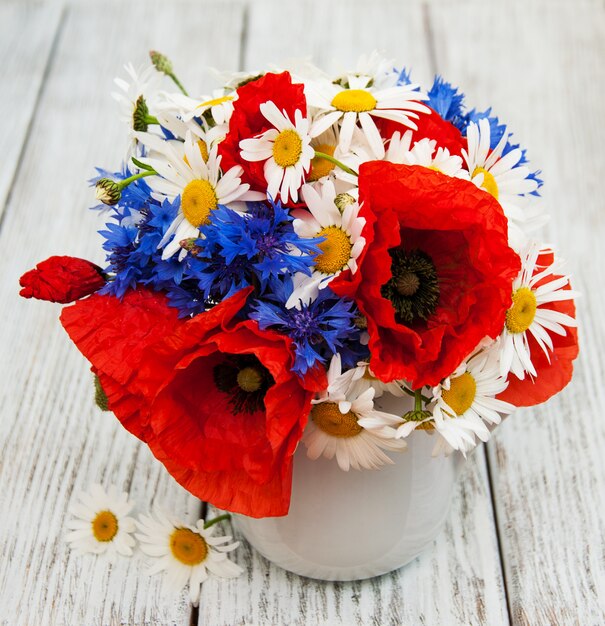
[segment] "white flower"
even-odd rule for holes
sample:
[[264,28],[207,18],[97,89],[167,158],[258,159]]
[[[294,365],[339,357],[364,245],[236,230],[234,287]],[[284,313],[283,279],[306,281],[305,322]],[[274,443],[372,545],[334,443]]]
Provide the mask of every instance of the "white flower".
[[235,550],[240,542],[231,543],[232,536],[213,536],[216,526],[205,527],[204,520],[198,520],[195,525],[188,525],[172,518],[166,514],[158,511],[155,518],[141,515],[137,523],[140,532],[135,534],[140,543],[141,550],[146,554],[157,559],[157,563],[150,569],[150,574],[166,571],[166,581],[175,591],[179,591],[189,584],[189,595],[191,603],[197,606],[201,591],[201,586],[210,573],[223,578],[231,578],[239,576],[243,571],[240,566],[227,559],[226,553]]
[[[432,390],[435,403],[431,422],[437,432],[452,449],[461,451],[465,454],[476,445],[475,437],[485,442],[490,438],[490,430],[486,424],[495,425],[500,423],[502,415],[510,414],[515,407],[511,404],[495,398],[508,386],[506,378],[500,374],[498,362],[499,348],[497,343],[488,349],[481,351],[457,368],[453,374]],[[434,454],[444,447],[438,445]]]
[[368,363],[362,361],[358,363],[356,367],[348,370],[330,384],[328,391],[333,394],[346,393],[346,390],[355,395],[361,395],[370,388],[374,388],[374,399],[379,398],[386,392],[396,397],[402,397],[406,395],[403,389],[404,381],[393,381],[386,383],[376,378],[370,368]]
[[376,125],[374,118],[384,119],[397,122],[409,128],[418,129],[412,118],[418,119],[418,113],[428,113],[429,109],[419,101],[427,97],[415,89],[417,85],[407,85],[395,86],[384,89],[377,89],[370,85],[372,78],[364,75],[348,75],[347,80],[348,88],[326,81],[309,82],[304,85],[308,104],[318,109],[310,133],[314,138],[336,124],[340,124],[340,148],[346,153],[352,141],[355,128],[359,124],[375,157],[381,160],[385,154],[384,142]]
[[[328,285],[331,280],[347,268],[354,274],[357,270],[357,260],[365,245],[365,240],[361,235],[366,220],[359,216],[359,206],[354,197],[337,196],[334,183],[328,180],[320,186],[303,185],[302,194],[309,211],[303,209],[292,211],[294,217],[293,228],[298,235],[305,238],[323,238],[322,242],[318,244],[321,251],[315,258],[311,276],[301,273],[295,274],[293,278],[294,289],[286,304],[288,308],[297,306],[300,300],[306,302],[317,297],[318,291]],[[341,204],[342,210],[337,206],[337,202]]]
[[298,109],[295,111],[293,123],[285,112],[281,112],[271,100],[260,105],[260,112],[274,126],[257,137],[240,141],[241,157],[248,161],[265,161],[264,173],[268,186],[268,194],[275,199],[280,195],[282,202],[287,203],[290,199],[294,202],[298,202],[298,192],[305,179],[305,173],[309,170],[314,151],[310,144],[311,138],[308,133],[309,122]]
[[179,251],[179,261],[188,253],[179,243],[185,239],[199,237],[199,228],[208,221],[211,212],[220,205],[227,205],[236,201],[265,199],[264,194],[249,191],[249,185],[241,183],[242,168],[238,165],[233,167],[223,174],[220,168],[221,157],[217,153],[217,145],[212,146],[208,153],[207,159],[204,159],[204,146],[193,140],[189,133],[184,143],[166,141],[155,135],[147,133],[140,133],[136,136],[153,152],[153,156],[142,160],[157,172],[159,176],[151,176],[146,179],[153,192],[161,198],[167,198],[171,200],[180,195],[181,199],[178,214],[157,247],[163,249],[162,258],[167,259]]
[[549,360],[553,347],[551,334],[563,336],[567,333],[565,327],[574,327],[578,324],[575,319],[568,315],[550,308],[550,303],[576,298],[579,294],[569,288],[569,277],[563,274],[561,263],[556,261],[548,266],[540,265],[539,256],[553,254],[549,248],[541,248],[534,244],[527,248],[521,256],[523,269],[513,283],[513,303],[506,316],[506,321],[502,336],[502,353],[500,363],[500,372],[504,376],[511,372],[522,380],[527,372],[532,376],[538,376],[532,361],[529,339],[530,334]]
[[149,109],[153,109],[158,100],[158,91],[162,76],[152,64],[146,64],[136,69],[130,62],[123,67],[128,75],[128,80],[117,77],[113,80],[120,90],[112,93],[112,97],[120,104],[120,119],[128,126],[130,139],[129,154],[134,153],[136,144],[135,131],[146,130],[147,126],[146,116],[150,114]]
[[392,135],[384,160],[395,163],[410,165],[420,165],[452,177],[469,179],[468,173],[463,167],[463,161],[461,157],[450,154],[447,148],[436,147],[436,141],[425,138],[417,142],[411,148],[412,132],[407,130],[403,135],[397,131]]
[[67,527],[70,531],[66,538],[68,542],[75,551],[80,553],[107,554],[109,559],[114,559],[118,554],[128,556],[132,555],[132,549],[135,544],[132,534],[135,529],[135,520],[128,515],[135,505],[128,501],[128,494],[119,492],[115,486],[110,486],[107,492],[98,484],[93,484],[88,492],[79,493],[80,502],[70,506],[69,511],[75,517],[67,523]]
[[503,155],[509,136],[506,132],[494,149],[490,151],[490,125],[488,120],[484,118],[477,123],[471,123],[467,129],[467,149],[462,151],[472,182],[492,195],[500,204],[509,222],[510,236],[514,243],[521,243],[526,232],[544,224],[547,218],[534,208],[528,208],[532,193],[538,189],[538,182],[531,177],[531,172],[527,166],[520,164],[523,154],[521,148],[514,148]]
[[[332,359],[328,372],[328,388],[318,399],[314,400],[309,422],[301,440],[307,448],[307,456],[314,460],[322,456],[331,459],[335,457],[340,468],[345,471],[351,469],[375,469],[385,464],[393,464],[392,459],[383,451],[401,451],[407,446],[404,441],[394,439],[391,432],[383,427],[398,420],[398,416],[387,414],[375,409],[373,401],[375,390],[370,387],[360,394],[343,387],[337,382],[341,375],[341,364],[340,355],[336,354]],[[372,421],[378,425],[374,428],[369,428],[364,422]],[[336,389],[331,393],[330,388]]]

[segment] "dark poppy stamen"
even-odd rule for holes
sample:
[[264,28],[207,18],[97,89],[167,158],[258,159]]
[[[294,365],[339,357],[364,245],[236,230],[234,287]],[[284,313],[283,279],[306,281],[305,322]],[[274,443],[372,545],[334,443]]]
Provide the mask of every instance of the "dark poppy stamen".
[[406,325],[410,325],[419,320],[426,321],[435,310],[438,304],[440,291],[436,268],[431,258],[425,253],[419,250],[406,250],[402,247],[389,249],[392,260],[391,279],[381,287],[381,295],[390,300],[395,309],[397,322]]
[[213,371],[214,382],[218,390],[228,395],[234,414],[242,412],[251,414],[264,409],[264,397],[269,387],[274,384],[274,380],[270,373],[254,355],[247,355],[225,355],[225,360],[214,366]]

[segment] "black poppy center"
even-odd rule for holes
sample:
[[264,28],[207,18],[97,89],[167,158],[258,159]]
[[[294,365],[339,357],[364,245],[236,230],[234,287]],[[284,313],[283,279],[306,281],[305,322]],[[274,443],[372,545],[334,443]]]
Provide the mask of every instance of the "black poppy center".
[[405,250],[402,246],[388,250],[392,260],[391,272],[392,276],[381,288],[381,295],[391,301],[395,309],[397,322],[406,325],[410,325],[419,320],[426,321],[435,310],[439,301],[440,290],[436,268],[430,256],[419,250]]
[[274,380],[270,373],[254,355],[241,354],[243,355],[225,355],[225,359],[213,367],[214,382],[218,390],[228,395],[230,404],[233,408],[234,415],[243,412],[251,414],[264,409],[264,397],[269,387],[274,384]]

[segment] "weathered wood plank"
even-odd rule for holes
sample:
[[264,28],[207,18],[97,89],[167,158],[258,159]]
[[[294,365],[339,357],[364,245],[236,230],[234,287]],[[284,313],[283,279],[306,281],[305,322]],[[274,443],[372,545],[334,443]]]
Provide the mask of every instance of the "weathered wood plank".
[[[241,578],[229,581],[209,581],[204,584],[199,613],[199,626],[327,625],[466,624],[509,624],[483,450],[479,450],[470,461],[459,482],[447,528],[426,553],[405,568],[391,574],[367,581],[348,583],[321,582],[299,577],[274,566],[245,544],[238,550],[236,558],[247,572]],[[381,2],[380,6],[342,0],[327,3],[288,1],[278,3],[257,0],[250,5],[245,62],[247,69],[258,69],[290,57],[310,55],[317,64],[328,69],[350,68],[359,55],[378,47],[412,69],[414,78],[426,82],[433,78],[426,38],[426,15],[420,3]],[[368,531],[381,532],[378,519],[375,528]]]
[[0,364],[2,418],[0,422],[0,507],[3,514],[0,535],[0,622],[13,625],[190,624],[191,608],[184,593],[181,597],[161,592],[160,577],[148,578],[141,558],[121,559],[112,568],[94,559],[72,556],[64,542],[66,511],[78,491],[93,482],[114,483],[129,491],[143,513],[158,504],[185,518],[194,520],[200,513],[200,502],[181,489],[147,451],[110,416],[93,408],[92,381],[85,361],[57,323],[58,306],[18,298],[18,276],[50,254],[63,253],[101,260],[98,216],[87,210],[94,198],[85,181],[93,174],[93,164],[117,165],[125,147],[125,133],[109,93],[124,62],[143,60],[152,46],[171,56],[186,84],[203,88],[203,68],[209,64],[236,65],[243,13],[240,5],[222,2],[201,7],[194,3],[177,5],[156,1],[133,5],[101,3],[70,8],[41,100],[36,109],[32,130],[11,194],[0,237],[0,300],[2,357]]
[[532,162],[543,169],[545,203],[553,217],[544,232],[544,241],[554,242],[569,261],[576,288],[584,293],[579,305],[582,352],[572,385],[544,406],[518,412],[498,431],[489,453],[513,624],[532,626],[558,624],[604,624],[605,620],[605,424],[602,413],[605,396],[602,384],[605,348],[603,279],[605,222],[601,186],[604,164],[603,101],[605,97],[605,11],[602,4],[576,2],[557,7],[544,3],[501,7],[460,4],[431,12],[439,69],[468,93],[469,101],[482,107],[492,104],[529,152]]
[[17,168],[20,154],[36,104],[51,50],[60,22],[62,12],[59,6],[38,7],[13,4],[15,5],[0,5],[0,87],[2,95],[0,99],[0,120],[2,120],[2,132],[0,132],[0,153],[2,157],[2,166],[0,170],[0,218],[4,209],[8,193]]

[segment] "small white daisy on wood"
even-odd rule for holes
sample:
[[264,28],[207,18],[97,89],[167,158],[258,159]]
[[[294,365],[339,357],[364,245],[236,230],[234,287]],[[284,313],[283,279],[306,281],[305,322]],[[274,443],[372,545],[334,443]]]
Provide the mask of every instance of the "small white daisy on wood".
[[65,524],[69,530],[66,538],[72,549],[79,553],[106,554],[111,561],[118,555],[132,556],[135,540],[132,534],[135,530],[135,520],[127,515],[135,508],[133,503],[128,500],[128,496],[125,492],[120,493],[114,485],[110,486],[106,492],[100,484],[93,484],[88,491],[79,494],[79,502],[71,505],[68,510],[74,517]]
[[315,152],[310,144],[309,123],[300,110],[296,109],[293,122],[285,112],[281,112],[271,100],[260,105],[260,112],[274,127],[264,132],[260,136],[240,141],[241,157],[250,162],[265,161],[264,170],[268,194],[275,199],[279,196],[282,202],[287,203],[291,200],[297,203],[299,191],[311,166]]
[[140,516],[137,525],[140,532],[135,533],[142,551],[158,561],[149,570],[150,574],[166,571],[165,579],[169,587],[176,591],[181,591],[188,583],[190,600],[194,606],[198,606],[202,583],[208,578],[208,573],[224,578],[233,578],[239,576],[243,571],[241,567],[227,558],[227,553],[231,552],[239,546],[239,542],[232,542],[232,536],[214,536],[215,524],[229,517],[229,515],[222,515],[205,523],[203,519],[198,520],[193,526],[175,519],[161,511],[157,511],[154,516]]

